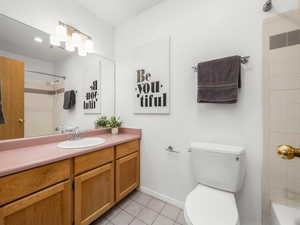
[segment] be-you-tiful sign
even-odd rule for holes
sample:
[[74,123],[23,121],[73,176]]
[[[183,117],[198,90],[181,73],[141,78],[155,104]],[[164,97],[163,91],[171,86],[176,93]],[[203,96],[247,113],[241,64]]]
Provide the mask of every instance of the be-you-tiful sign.
[[145,74],[145,70],[142,69],[137,71],[137,88],[136,86],[137,97],[140,101],[140,107],[148,108],[149,107],[167,107],[168,103],[167,102],[167,95],[169,95],[165,92],[163,92],[163,89],[164,85],[159,81],[152,81],[150,73]]
[[102,64],[101,61],[95,60],[90,60],[88,63],[87,68],[84,72],[85,76],[83,84],[84,95],[83,96],[83,110],[85,114],[101,114],[102,94],[103,91],[101,85]]
[[136,68],[135,101],[135,114],[168,114],[170,109],[169,98],[170,100],[169,91],[170,69],[170,39],[168,38],[150,43],[141,47],[136,50],[135,54]]
[[83,102],[83,106],[84,110],[92,111],[97,109],[97,104],[100,92],[100,90],[98,88],[98,81],[96,80],[94,81],[93,81],[88,92],[86,92],[85,96],[85,100]]

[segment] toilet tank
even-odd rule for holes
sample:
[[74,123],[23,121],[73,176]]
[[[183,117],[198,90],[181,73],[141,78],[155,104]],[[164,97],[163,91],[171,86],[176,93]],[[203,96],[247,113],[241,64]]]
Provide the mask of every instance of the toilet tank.
[[198,183],[202,184],[218,189],[234,193],[239,191],[241,189],[243,182],[246,168],[245,163],[245,150],[243,147],[223,145],[210,143],[192,143],[190,149],[191,151],[193,172],[196,179]]

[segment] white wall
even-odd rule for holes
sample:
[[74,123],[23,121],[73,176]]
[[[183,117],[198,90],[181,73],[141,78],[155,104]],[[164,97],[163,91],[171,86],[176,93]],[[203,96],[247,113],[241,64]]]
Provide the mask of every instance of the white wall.
[[95,44],[95,48],[97,53],[110,57],[113,57],[113,27],[101,21],[88,11],[80,6],[73,0],[28,0],[24,1],[12,0],[0,0],[0,13],[4,14],[22,22],[37,28],[48,33],[53,33],[59,21],[62,21],[75,27],[93,37]]
[[[217,0],[204,1],[194,0],[169,0],[143,13],[117,28],[115,34],[115,55],[117,59],[117,111],[125,122],[125,126],[143,128],[141,185],[146,190],[156,192],[168,198],[175,203],[182,204],[186,196],[193,188],[195,184],[191,172],[189,154],[186,150],[192,141],[209,141],[228,144],[245,146],[247,151],[247,174],[244,187],[238,197],[238,203],[242,224],[261,224],[261,178],[262,156],[262,23],[263,17],[271,15],[262,13],[263,0],[250,1],[230,0],[225,1]],[[133,49],[152,40],[158,39],[169,35],[172,37],[171,58],[171,115],[133,115],[133,109],[135,69],[131,68]],[[194,64],[207,60],[236,54],[251,56],[249,63],[243,67],[243,85],[238,103],[233,105],[197,104],[196,97],[196,75],[190,67]],[[282,2],[276,1],[275,13],[280,11],[299,6],[299,0]],[[170,145],[182,153],[177,155],[168,154],[163,150]]]

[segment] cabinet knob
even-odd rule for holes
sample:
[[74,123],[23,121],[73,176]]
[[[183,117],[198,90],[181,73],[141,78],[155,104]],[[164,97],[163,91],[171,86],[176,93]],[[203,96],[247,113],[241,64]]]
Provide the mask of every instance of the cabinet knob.
[[24,123],[24,119],[20,118],[19,117],[18,121],[21,125],[22,124]]

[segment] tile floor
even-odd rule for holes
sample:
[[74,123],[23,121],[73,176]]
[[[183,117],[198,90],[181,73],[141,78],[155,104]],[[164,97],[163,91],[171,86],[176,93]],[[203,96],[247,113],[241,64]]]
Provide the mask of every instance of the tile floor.
[[93,225],[186,225],[184,220],[183,211],[175,206],[164,202],[160,200],[143,193],[136,191],[130,195],[119,203],[117,205],[96,221],[91,224]]

